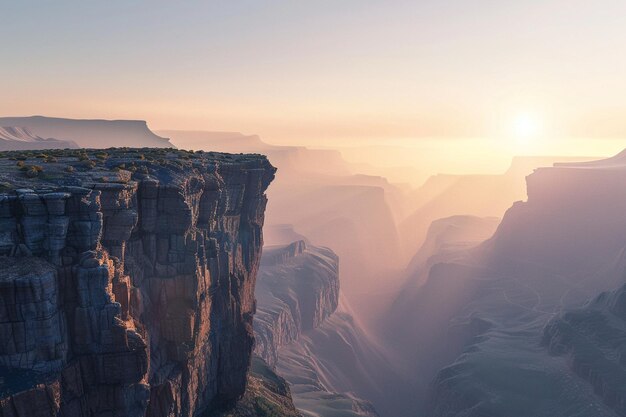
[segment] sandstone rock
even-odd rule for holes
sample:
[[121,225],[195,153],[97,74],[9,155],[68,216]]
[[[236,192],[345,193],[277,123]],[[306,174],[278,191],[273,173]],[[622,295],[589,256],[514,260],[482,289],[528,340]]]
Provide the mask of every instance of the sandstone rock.
[[[20,417],[35,416],[157,417],[166,416],[193,417],[233,402],[244,393],[253,345],[252,315],[255,308],[254,288],[262,244],[261,230],[266,199],[264,192],[273,178],[274,168],[262,156],[199,155],[170,150],[141,150],[148,158],[138,159],[139,150],[112,149],[105,165],[86,170],[77,164],[76,172],[52,180],[26,178],[0,157],[0,170],[15,186],[16,192],[0,196],[0,366],[0,376],[0,415]],[[141,175],[111,168],[139,162],[145,167]],[[170,163],[147,162],[151,151]],[[57,158],[62,166],[75,162],[61,153]]]
[[296,340],[302,332],[316,328],[337,309],[339,298],[339,285],[338,258],[330,249],[311,246],[302,241],[297,241],[285,246],[271,247],[266,249],[263,255],[256,291],[258,303],[254,324],[256,338],[255,353],[264,359],[270,366],[275,366],[277,359],[277,349]]

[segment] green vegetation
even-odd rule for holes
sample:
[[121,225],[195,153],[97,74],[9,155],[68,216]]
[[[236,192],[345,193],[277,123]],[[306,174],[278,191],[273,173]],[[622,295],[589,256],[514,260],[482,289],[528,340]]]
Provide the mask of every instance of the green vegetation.
[[95,167],[96,165],[96,163],[88,158],[86,159],[82,159],[80,163],[80,166],[86,169],[91,169]]
[[6,184],[0,188],[0,192],[8,192],[20,188],[36,188],[38,183],[42,186],[91,184],[103,181],[125,183],[152,175],[158,179],[175,177],[189,170],[196,169],[202,170],[216,164],[226,164],[259,157],[247,155],[233,155],[202,151],[193,151],[168,148],[109,148],[107,149],[61,149],[0,151],[0,183]]
[[284,417],[284,410],[276,404],[269,401],[264,397],[256,396],[255,401],[254,407],[256,412],[258,416],[267,417]]
[[6,182],[0,182],[0,192],[6,192],[14,190],[14,188],[10,183]]

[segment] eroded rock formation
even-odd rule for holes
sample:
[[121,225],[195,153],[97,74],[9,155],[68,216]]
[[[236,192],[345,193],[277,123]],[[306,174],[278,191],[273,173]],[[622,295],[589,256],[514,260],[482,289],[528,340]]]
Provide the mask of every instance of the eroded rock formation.
[[[0,159],[0,178],[7,193],[0,195],[0,364],[2,368],[0,415],[20,417],[43,416],[194,416],[239,398],[244,392],[253,344],[252,316],[255,310],[254,287],[262,243],[261,229],[266,201],[264,193],[276,171],[263,156],[207,154],[169,150],[110,149],[96,156],[94,151],[57,153],[37,176],[27,176],[15,163],[16,153],[4,153]],[[35,163],[35,154],[18,154],[23,166]]]
[[618,415],[626,415],[626,394],[623,389],[626,385],[626,285],[617,290],[603,293],[585,307],[564,312],[549,322],[544,331],[543,344],[552,355],[566,357],[569,370],[587,384],[599,398]]
[[311,246],[302,240],[283,246],[266,248],[262,261],[256,292],[259,305],[254,324],[256,339],[255,352],[272,366],[276,365],[278,357],[278,348],[297,340],[301,333],[318,327],[337,309],[339,298],[338,258],[330,249]]

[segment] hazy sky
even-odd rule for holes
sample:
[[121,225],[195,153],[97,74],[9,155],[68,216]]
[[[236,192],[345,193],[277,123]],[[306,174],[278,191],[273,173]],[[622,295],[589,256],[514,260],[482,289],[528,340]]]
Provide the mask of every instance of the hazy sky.
[[397,138],[430,136],[475,137],[507,135],[521,115],[529,115],[544,135],[626,138],[626,0],[540,0],[374,1],[356,0],[280,1],[0,1],[0,50],[3,59],[0,68],[0,115],[46,115],[87,118],[145,118],[152,128],[231,130],[259,133],[278,141],[288,138]]

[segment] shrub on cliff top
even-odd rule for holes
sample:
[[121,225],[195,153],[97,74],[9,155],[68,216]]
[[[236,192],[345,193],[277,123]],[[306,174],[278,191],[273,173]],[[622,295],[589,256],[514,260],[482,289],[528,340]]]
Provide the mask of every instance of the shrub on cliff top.
[[88,169],[93,169],[96,165],[97,164],[93,161],[89,159],[84,159],[86,160],[81,160],[80,165],[85,168]]
[[43,172],[43,168],[39,166],[35,165],[29,167],[28,168],[25,173],[27,177],[31,178],[35,178],[36,177],[42,172]]

